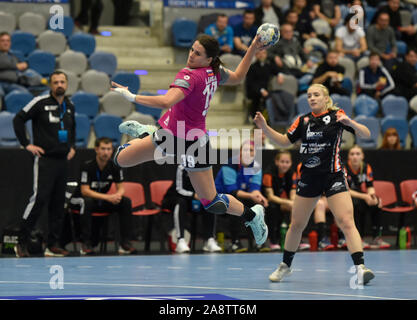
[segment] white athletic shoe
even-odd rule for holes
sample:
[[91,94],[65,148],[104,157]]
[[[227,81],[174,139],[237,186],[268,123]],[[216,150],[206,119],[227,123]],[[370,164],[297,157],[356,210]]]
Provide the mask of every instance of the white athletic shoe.
[[281,262],[277,269],[271,274],[269,276],[269,280],[273,282],[280,282],[284,277],[285,276],[289,276],[292,272],[292,270],[283,262]]
[[221,252],[222,250],[223,249],[219,246],[218,245],[216,241],[212,236],[211,238],[209,238],[203,248],[203,251],[208,252]]
[[124,122],[119,125],[119,132],[120,132],[136,138],[140,138],[142,135],[147,134],[151,135],[153,133],[157,130],[157,127],[152,125],[145,125],[133,120],[129,120]]
[[360,285],[365,285],[371,280],[375,277],[372,271],[372,270],[369,269],[365,267],[366,266],[362,264],[357,266],[357,284]]
[[184,238],[179,238],[176,247],[176,253],[186,253],[190,252],[190,249],[186,242]]
[[255,240],[256,244],[260,246],[261,245],[267,240],[268,234],[268,228],[265,222],[264,217],[265,213],[264,215],[265,208],[261,205],[257,204],[250,208],[255,212],[256,216],[250,221],[245,222],[246,227],[250,226],[252,230]]

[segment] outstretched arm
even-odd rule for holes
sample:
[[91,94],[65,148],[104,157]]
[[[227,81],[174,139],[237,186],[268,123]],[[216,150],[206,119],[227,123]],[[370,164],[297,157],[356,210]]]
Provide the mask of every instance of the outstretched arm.
[[349,118],[346,114],[342,113],[337,113],[337,122],[341,122],[341,123],[354,129],[356,135],[357,135],[362,138],[370,138],[371,134],[369,129],[364,125],[357,122]]
[[291,145],[291,143],[287,136],[280,133],[276,131],[269,126],[268,126],[266,121],[262,114],[259,112],[257,112],[254,121],[258,128],[262,129],[265,134],[270,140],[274,142],[281,147],[287,147]]
[[140,104],[147,106],[160,108],[164,109],[168,109],[175,104],[184,99],[185,96],[181,89],[177,88],[170,88],[165,95],[150,96],[140,95],[136,95],[130,92],[127,87],[125,87],[117,83],[113,82],[112,81],[111,85],[117,88],[111,88],[111,90],[119,93],[123,95],[127,100]]

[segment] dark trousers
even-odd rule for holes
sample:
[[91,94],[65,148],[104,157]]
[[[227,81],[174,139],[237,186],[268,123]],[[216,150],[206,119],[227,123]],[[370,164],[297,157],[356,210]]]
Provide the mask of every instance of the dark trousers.
[[81,10],[78,16],[77,16],[75,20],[80,22],[80,23],[84,25],[88,25],[89,18],[89,14],[90,12],[91,20],[90,31],[92,30],[96,30],[99,24],[101,13],[103,9],[103,4],[101,0],[82,0],[81,3]]
[[289,218],[287,218],[288,214],[287,214],[280,209],[280,205],[269,201],[269,205],[266,209],[266,222],[268,226],[269,232],[269,238],[271,243],[275,244],[279,244],[280,242],[280,227],[282,223],[282,222],[286,222],[288,226],[289,224]]
[[92,198],[84,197],[84,210],[80,210],[81,239],[83,243],[92,243],[92,213],[100,212],[105,213],[112,213],[117,212],[118,214],[120,230],[121,242],[123,243],[129,241],[131,236],[132,222],[132,207],[131,200],[126,197],[122,197],[122,200],[117,204],[113,204],[109,202],[101,200],[97,200]]
[[378,206],[370,206],[363,200],[357,198],[353,198],[354,213],[354,217],[356,225],[361,236],[363,238],[365,234],[365,225],[367,214],[368,212],[371,216],[372,228],[372,236],[373,238],[377,237],[382,230],[381,221],[381,212]]
[[33,188],[33,193],[25,210],[20,225],[20,242],[25,243],[27,242],[31,232],[34,228],[37,221],[42,212],[44,206],[47,206],[48,218],[48,227],[47,246],[52,246],[57,245],[61,234],[64,214],[65,193],[67,180],[68,164],[66,158],[59,159],[44,157],[35,157],[33,171],[34,175]]
[[130,16],[130,12],[133,2],[133,0],[113,0],[114,8],[114,25],[120,25],[120,26],[124,25],[128,25]]
[[215,233],[216,215],[207,212],[203,209],[198,212],[191,212],[191,204],[192,200],[191,198],[183,197],[177,196],[179,197],[168,197],[164,199],[162,206],[164,208],[171,210],[173,215],[173,224],[178,234],[178,238],[183,238],[185,228],[189,226],[189,214],[199,214],[201,213],[203,221],[203,226],[202,235],[205,240],[209,239],[211,237],[215,237]]
[[[244,221],[242,217],[229,214],[228,213],[229,225],[229,229],[232,243],[236,242],[238,240],[242,230],[242,228],[245,228],[246,237],[249,239],[253,239],[253,237],[250,228],[249,229],[247,228],[243,225]],[[248,199],[236,198],[246,206],[250,208],[256,204],[256,203]]]

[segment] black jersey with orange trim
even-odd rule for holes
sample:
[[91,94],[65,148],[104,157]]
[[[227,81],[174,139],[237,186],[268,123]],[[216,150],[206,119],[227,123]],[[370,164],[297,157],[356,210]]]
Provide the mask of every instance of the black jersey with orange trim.
[[312,173],[332,173],[341,171],[343,167],[340,154],[340,147],[342,140],[343,129],[354,134],[354,129],[337,121],[337,113],[345,114],[343,110],[338,110],[329,110],[318,115],[311,113],[299,116],[287,131],[287,136],[292,144],[301,139],[300,151],[302,166],[301,171]]
[[275,195],[280,197],[289,198],[290,192],[293,187],[293,172],[290,168],[284,175],[279,174],[278,167],[274,164],[266,169],[264,175],[263,173],[262,186],[264,188],[272,188]]
[[346,166],[347,180],[350,189],[361,192],[366,192],[366,188],[373,187],[373,181],[374,181],[372,168],[368,163],[364,162],[359,170],[355,171],[352,167],[349,161]]

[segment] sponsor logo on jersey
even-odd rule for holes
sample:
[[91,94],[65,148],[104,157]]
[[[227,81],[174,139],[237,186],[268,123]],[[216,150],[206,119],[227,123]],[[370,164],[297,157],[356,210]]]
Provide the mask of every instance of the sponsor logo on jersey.
[[310,123],[307,128],[307,130],[306,134],[307,140],[317,140],[323,137],[323,132],[321,131],[316,131],[318,132],[312,131],[310,129]]
[[319,166],[321,163],[321,161],[319,157],[314,156],[314,157],[309,158],[304,164],[305,167],[309,168],[313,168]]

